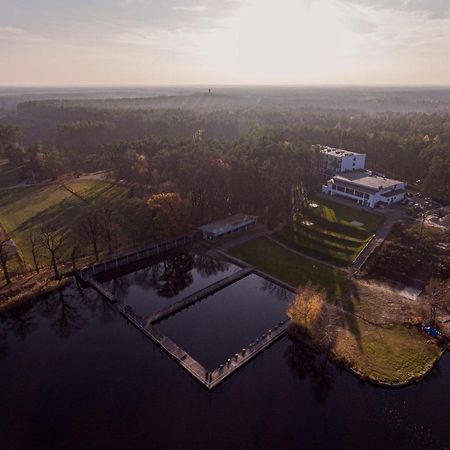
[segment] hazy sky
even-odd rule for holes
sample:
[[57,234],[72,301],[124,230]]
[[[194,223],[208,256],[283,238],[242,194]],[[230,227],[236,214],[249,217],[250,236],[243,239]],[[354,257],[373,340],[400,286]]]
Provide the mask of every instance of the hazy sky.
[[314,84],[450,84],[450,0],[0,0],[0,84],[29,85],[80,84]]

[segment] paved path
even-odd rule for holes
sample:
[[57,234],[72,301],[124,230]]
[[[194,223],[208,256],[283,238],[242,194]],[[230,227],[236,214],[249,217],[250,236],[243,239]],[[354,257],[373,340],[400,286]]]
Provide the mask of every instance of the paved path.
[[399,216],[395,215],[385,221],[369,244],[365,248],[359,255],[353,263],[350,269],[350,275],[353,276],[359,271],[373,252],[382,244],[389,234],[394,223],[399,220]]

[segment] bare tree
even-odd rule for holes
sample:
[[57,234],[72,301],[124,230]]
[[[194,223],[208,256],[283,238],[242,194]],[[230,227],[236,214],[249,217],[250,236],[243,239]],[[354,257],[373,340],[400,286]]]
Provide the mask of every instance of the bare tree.
[[71,260],[73,271],[77,271],[76,261],[80,249],[80,245],[76,239],[72,239],[70,244],[71,246],[71,250],[70,257],[71,255]]
[[114,232],[115,222],[114,213],[113,209],[107,206],[107,207],[102,208],[101,213],[101,224],[103,228],[108,247],[108,252],[111,254],[113,251],[112,245],[113,243]]
[[35,269],[38,274],[40,273],[40,269],[38,263],[37,254],[38,246],[39,242],[34,231],[30,231],[29,238],[32,256]]
[[60,277],[57,264],[58,255],[66,243],[67,239],[67,235],[64,233],[59,231],[55,228],[51,226],[41,227],[41,242],[45,249],[47,249],[50,254],[55,276],[58,280]]
[[98,213],[92,209],[88,209],[86,213],[84,220],[82,220],[80,227],[81,232],[86,238],[92,246],[94,253],[97,263],[99,259],[99,251],[98,247],[100,238],[102,233],[102,228],[100,219]]
[[425,290],[426,296],[429,306],[429,312],[430,324],[434,327],[436,327],[436,309],[441,307],[442,300],[444,291],[445,290],[444,283],[440,280],[436,278],[431,278]]
[[0,237],[0,263],[5,278],[6,284],[10,284],[11,281],[7,265],[10,254],[10,238],[6,233],[1,232]]

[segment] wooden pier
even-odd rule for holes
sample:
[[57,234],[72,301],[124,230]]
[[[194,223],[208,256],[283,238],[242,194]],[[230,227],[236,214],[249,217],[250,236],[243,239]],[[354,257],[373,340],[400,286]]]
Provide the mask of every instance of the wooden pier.
[[87,282],[87,283],[103,296],[111,303],[115,303],[118,301],[114,295],[107,289],[101,284],[91,277]]
[[76,276],[84,282],[89,282],[89,279],[98,275],[142,260],[168,252],[171,250],[182,247],[192,243],[194,238],[193,235],[185,235],[169,241],[157,242],[145,247],[140,248],[107,261],[82,268],[77,271]]
[[290,324],[290,320],[286,318],[285,320],[278,323],[271,329],[234,355],[213,371],[209,371],[184,350],[166,336],[162,334],[152,326],[143,326],[135,315],[130,307],[122,305],[119,308],[120,313],[132,324],[166,352],[182,367],[188,372],[208,390],[212,390],[224,381],[242,367],[265,350],[279,339],[285,335]]
[[290,324],[290,320],[286,318],[256,340],[247,347],[234,355],[212,372],[210,374],[209,381],[207,385],[208,389],[212,390],[247,363],[265,350],[279,339],[285,335]]
[[[119,311],[127,320],[166,352],[182,367],[205,387],[211,391],[242,367],[286,334],[290,321],[286,318],[274,326],[236,354],[230,356],[226,361],[213,371],[208,370],[168,337],[160,333],[153,325],[158,322],[202,300],[220,290],[253,273],[258,275],[292,292],[296,290],[293,287],[255,269],[247,264],[220,251],[216,252],[244,268],[221,280],[141,320],[135,314],[132,308],[126,305],[118,305]],[[117,303],[118,301],[114,294],[97,281],[95,277],[100,274],[164,253],[179,247],[185,246],[193,241],[193,236],[183,236],[173,240],[155,244],[121,256],[105,262],[81,269],[75,273],[77,278],[83,283],[91,287],[112,303]]]
[[246,268],[235,273],[222,280],[219,281],[201,290],[197,291],[191,295],[163,309],[156,312],[145,319],[144,320],[144,327],[148,327],[202,300],[208,296],[249,275],[254,271],[250,268]]
[[143,333],[164,350],[186,370],[199,381],[204,385],[208,377],[208,371],[199,363],[186,352],[166,336],[160,333],[153,327],[143,327],[142,325],[129,307],[121,305],[119,308],[120,313],[132,324]]

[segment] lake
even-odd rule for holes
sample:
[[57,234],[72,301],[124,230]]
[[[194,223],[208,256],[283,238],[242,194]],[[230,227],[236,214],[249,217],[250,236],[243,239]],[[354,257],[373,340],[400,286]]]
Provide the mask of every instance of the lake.
[[0,449],[148,448],[157,450],[196,449],[349,449],[448,448],[450,441],[450,391],[447,386],[450,375],[450,359],[447,354],[427,378],[419,384],[398,390],[378,388],[360,381],[309,348],[286,337],[276,343],[210,393],[118,313],[117,309],[89,290],[81,292],[73,285],[59,292],[20,307],[0,316]]

